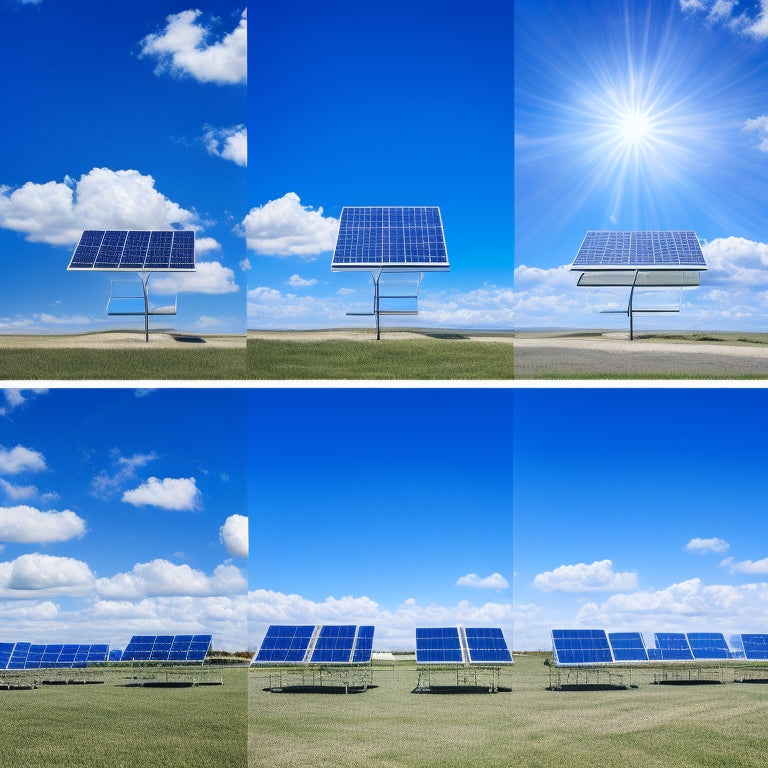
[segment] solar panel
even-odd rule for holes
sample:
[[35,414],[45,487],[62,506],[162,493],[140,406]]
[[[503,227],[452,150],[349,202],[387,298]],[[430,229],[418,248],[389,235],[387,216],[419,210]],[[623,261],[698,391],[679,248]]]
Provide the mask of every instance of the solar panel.
[[14,649],[15,643],[0,643],[0,670],[7,668]]
[[203,661],[206,657],[211,645],[212,635],[142,635],[132,637],[121,656],[121,661],[176,661],[180,662]]
[[693,660],[693,655],[687,639],[685,633],[655,633],[655,640],[656,647],[660,652],[661,660],[665,661],[676,660]]
[[502,632],[500,628],[469,628],[465,630],[470,662],[476,663],[512,663],[512,658]]
[[268,629],[259,651],[254,661],[259,662],[286,663],[298,663],[303,661],[315,628],[313,625],[271,625]]
[[138,230],[84,230],[68,266],[68,270],[147,271],[195,271],[195,231],[169,230],[142,231]]
[[338,625],[271,625],[268,629],[260,648],[251,663],[297,663],[330,664],[370,663],[374,631],[374,626]]
[[375,269],[388,267],[411,268],[421,271],[449,269],[449,265],[440,210],[437,206],[391,206],[387,207],[344,207],[341,212],[339,232],[331,264],[333,270]]
[[123,651],[120,649],[113,649],[109,651],[109,655],[108,660],[111,662],[118,662],[122,661]]
[[555,664],[559,666],[605,663],[612,663],[613,659],[606,635],[605,630],[571,630],[558,629],[552,630],[553,648]]
[[371,661],[372,648],[374,633],[374,626],[366,625],[368,626],[359,626],[358,628],[352,661],[354,663],[367,663]]
[[316,663],[348,663],[351,657],[357,627],[350,625],[342,626],[322,626],[311,657],[311,662]]
[[445,663],[463,663],[464,660],[457,627],[449,627],[445,628],[416,628],[416,660],[418,664]]
[[698,239],[694,231],[588,231],[572,265],[572,269],[588,270],[593,269],[613,270],[628,269],[679,269],[683,267],[702,270],[707,269]]
[[747,660],[768,660],[768,634],[741,634],[744,652]]
[[615,662],[644,661],[648,661],[648,654],[641,633],[637,632],[616,632],[607,634]]
[[731,659],[731,652],[722,633],[718,633],[696,632],[697,633],[688,633],[687,637],[692,654],[695,659],[709,660],[726,659]]

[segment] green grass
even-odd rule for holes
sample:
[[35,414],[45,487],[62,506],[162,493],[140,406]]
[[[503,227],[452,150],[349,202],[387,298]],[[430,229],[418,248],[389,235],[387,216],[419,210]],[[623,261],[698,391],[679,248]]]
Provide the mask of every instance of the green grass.
[[413,340],[351,341],[288,341],[249,339],[247,345],[247,361],[248,377],[254,379],[372,379],[487,380],[508,379],[513,377],[513,352],[511,344],[427,337]]
[[765,765],[768,737],[765,730],[768,685],[735,684],[692,686],[658,686],[643,678],[635,690],[548,692],[549,677],[540,655],[518,657],[511,673],[511,693],[447,695],[412,694],[418,676],[413,665],[398,665],[395,671],[376,671],[373,689],[361,694],[347,695],[266,693],[262,689],[266,684],[263,670],[249,672],[249,754],[251,765],[289,768],[293,766],[375,768],[493,768],[498,767],[595,768],[648,766],[652,768],[748,768]]
[[0,380],[86,380],[172,380],[201,379],[222,380],[246,378],[244,349],[215,347],[195,349],[90,349],[74,348],[58,349],[29,347],[0,350]]
[[130,688],[114,685],[120,678],[108,672],[108,683],[96,685],[45,686],[29,691],[0,691],[0,753],[3,765],[18,768],[80,768],[246,768],[247,719],[246,669],[224,669],[224,685],[174,689],[150,688]]

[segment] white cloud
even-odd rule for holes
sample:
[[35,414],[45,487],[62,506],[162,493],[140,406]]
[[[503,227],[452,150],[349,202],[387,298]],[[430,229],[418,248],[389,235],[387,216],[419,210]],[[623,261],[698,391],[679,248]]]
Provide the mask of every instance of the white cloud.
[[142,40],[141,56],[158,57],[156,74],[167,72],[179,76],[190,76],[202,83],[233,84],[247,82],[247,14],[243,12],[237,27],[217,41],[213,40],[213,25],[203,26],[200,19],[202,12],[198,10],[187,10],[166,17],[166,26],[162,33],[149,35]]
[[42,394],[47,393],[47,389],[38,389],[24,390],[16,388],[7,388],[3,390],[6,406],[0,406],[0,416],[7,415],[12,412],[15,408],[19,407],[27,401],[28,397],[21,393],[31,392],[35,394]]
[[734,10],[739,5],[738,0],[680,0],[680,6],[683,11],[695,14],[699,13],[706,14],[707,23],[722,23],[734,31],[745,36],[761,41],[768,38],[768,0],[759,0],[759,11],[756,7],[753,11],[744,11],[736,14]]
[[736,561],[729,559],[727,563],[732,574],[738,573],[754,575],[761,574],[768,574],[768,557],[757,561],[748,560],[742,561]]
[[7,450],[0,445],[0,473],[5,474],[17,474],[30,471],[41,471],[46,469],[45,459],[41,453],[24,447],[20,445],[16,445],[12,450]]
[[294,274],[289,278],[287,282],[290,286],[295,288],[308,287],[315,285],[318,281],[314,278],[310,279],[306,279],[302,278],[298,274]]
[[239,288],[234,279],[234,271],[218,262],[197,262],[195,272],[189,272],[157,275],[152,284],[152,288],[159,293],[223,294],[237,292]]
[[238,264],[242,271],[246,272],[251,270],[251,265],[250,261],[247,257],[242,259]]
[[186,478],[165,478],[161,480],[155,477],[151,477],[136,489],[125,491],[122,496],[122,501],[137,506],[154,506],[169,510],[182,511],[189,511],[199,509],[202,503],[202,498],[194,477]]
[[617,573],[613,571],[613,564],[611,560],[606,559],[601,561],[596,561],[591,564],[580,563],[573,565],[562,565],[551,571],[541,573],[536,575],[533,582],[533,586],[543,591],[585,592],[590,591],[624,591],[637,589],[637,575],[633,572],[623,572]]
[[0,595],[7,597],[28,597],[30,593],[61,594],[81,594],[92,588],[94,577],[86,563],[67,557],[58,557],[37,553],[22,555],[13,561],[0,563]]
[[248,517],[240,514],[233,514],[226,519],[224,524],[220,529],[220,539],[231,556],[241,558],[248,558]]
[[486,577],[481,577],[474,573],[468,574],[459,578],[456,583],[457,586],[462,586],[482,588],[503,589],[507,588],[510,584],[500,573],[496,572]]
[[717,537],[706,539],[696,537],[690,540],[686,546],[687,550],[701,553],[712,552],[716,552],[721,553],[726,551],[729,547],[729,543]]
[[747,133],[756,134],[760,142],[758,146],[761,151],[768,152],[768,115],[763,115],[756,118],[746,120],[741,128]]
[[0,487],[9,499],[16,501],[28,499],[36,497],[38,493],[37,487],[33,485],[21,486],[14,485],[3,479],[0,479]]
[[136,477],[136,470],[145,466],[159,457],[154,451],[147,454],[134,454],[128,457],[123,457],[117,449],[112,449],[111,454],[113,465],[118,469],[112,476],[103,469],[91,483],[90,494],[103,499],[107,499],[120,490],[123,486]]
[[154,178],[134,170],[113,170],[106,168],[94,168],[75,181],[66,176],[64,182],[50,181],[42,184],[28,182],[19,188],[0,187],[0,227],[25,234],[29,241],[72,246],[77,243],[83,229],[170,229],[173,222],[190,229],[199,229],[199,218],[193,210],[186,210],[157,191]]
[[10,507],[0,507],[0,541],[4,542],[25,543],[45,543],[60,542],[82,537],[86,531],[86,522],[71,510],[57,511],[42,511],[31,506],[22,505]]
[[297,194],[289,191],[282,197],[257,207],[252,208],[243,221],[248,248],[258,254],[272,256],[297,256],[311,258],[325,252],[332,251],[335,245],[339,224],[338,220],[331,217],[324,217],[322,206],[314,211],[311,206],[303,206]]
[[186,564],[177,565],[163,559],[156,559],[147,563],[137,563],[131,571],[117,574],[113,577],[97,579],[96,589],[101,597],[113,600],[133,600],[155,596],[200,596],[231,595],[239,592],[244,593],[247,588],[247,583],[240,569],[230,564],[221,564],[209,575]]
[[247,166],[247,128],[242,124],[229,128],[215,128],[207,126],[203,139],[209,153],[222,158],[230,160],[243,167]]

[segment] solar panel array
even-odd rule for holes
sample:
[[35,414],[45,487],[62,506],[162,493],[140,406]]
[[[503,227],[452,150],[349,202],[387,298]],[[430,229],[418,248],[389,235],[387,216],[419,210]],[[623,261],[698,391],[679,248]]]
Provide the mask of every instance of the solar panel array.
[[17,670],[47,668],[63,668],[84,667],[92,663],[106,662],[109,650],[108,644],[34,644],[27,642],[0,643],[0,669]]
[[747,660],[768,660],[768,634],[741,634],[741,638],[743,645],[744,653]]
[[707,269],[698,239],[694,231],[588,231],[572,265],[572,269],[673,269],[683,267],[690,269]]
[[122,661],[162,661],[185,662],[201,662],[205,659],[212,642],[212,635],[136,635],[132,637],[122,654]]
[[416,628],[416,664],[499,664],[512,663],[512,658],[502,632],[500,628],[448,627]]
[[374,630],[374,626],[340,625],[270,625],[253,663],[291,663],[332,664],[369,663],[371,658]]
[[115,230],[84,230],[68,266],[68,270],[149,271],[195,271],[195,235],[194,231],[170,230],[141,231]]
[[448,270],[449,266],[440,209],[436,207],[391,207],[344,207],[341,212],[339,232],[332,260],[332,269],[365,269],[387,267]]

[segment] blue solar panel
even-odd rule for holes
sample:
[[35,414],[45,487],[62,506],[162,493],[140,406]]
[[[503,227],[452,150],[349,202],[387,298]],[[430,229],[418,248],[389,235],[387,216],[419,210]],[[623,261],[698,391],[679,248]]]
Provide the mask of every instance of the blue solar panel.
[[588,231],[572,265],[572,269],[673,269],[682,267],[703,270],[707,268],[697,236],[694,231]]
[[355,663],[367,663],[371,661],[371,657],[374,634],[374,626],[358,626],[357,636],[352,661]]
[[268,629],[259,651],[254,661],[259,662],[288,663],[298,663],[303,661],[315,628],[311,625],[272,625]]
[[694,658],[704,660],[731,659],[731,653],[729,648],[722,633],[699,633],[688,633],[687,637],[692,654]]
[[416,661],[421,664],[438,663],[460,663],[464,661],[457,627],[449,627],[445,628],[416,628]]
[[512,663],[512,658],[502,632],[500,628],[469,628],[465,630],[470,662],[476,663]]
[[155,661],[159,662],[170,661],[188,662],[204,660],[211,645],[212,635],[151,635],[149,636],[133,636],[126,647],[122,654],[121,661]]
[[616,632],[612,633],[608,633],[608,637],[615,661],[648,661],[648,656],[642,636],[639,632]]
[[7,668],[8,664],[12,655],[15,643],[0,643],[0,670]]
[[111,662],[118,662],[122,661],[123,651],[120,649],[113,649],[109,651],[109,655],[108,660]]
[[685,633],[655,633],[655,639],[656,647],[661,653],[661,660],[665,661],[676,660],[693,660],[693,656],[687,639]]
[[212,642],[212,635],[194,635],[190,643],[187,657],[187,661],[203,661],[206,657]]
[[411,268],[421,270],[440,269],[444,270],[449,268],[441,215],[438,207],[344,207],[341,212],[339,232],[332,260],[332,269],[366,269],[384,267]]
[[70,261],[68,270],[151,271],[165,270],[170,271],[195,271],[195,235],[194,231],[168,230],[143,231],[111,230],[87,230],[83,233]]
[[611,663],[613,659],[606,635],[604,630],[559,630],[552,630],[554,656],[556,665],[569,665]]
[[350,663],[356,631],[355,625],[342,625],[340,626],[322,626],[311,657],[311,663]]
[[745,656],[747,660],[768,660],[768,634],[741,634],[741,637]]

